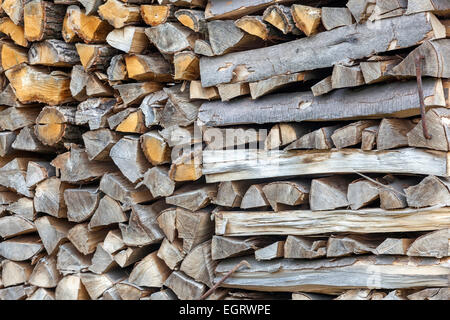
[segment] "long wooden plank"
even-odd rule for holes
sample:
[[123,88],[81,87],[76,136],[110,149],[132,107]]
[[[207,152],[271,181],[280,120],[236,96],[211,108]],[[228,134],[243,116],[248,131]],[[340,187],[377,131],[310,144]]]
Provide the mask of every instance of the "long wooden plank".
[[330,67],[337,63],[348,59],[353,60],[360,59],[378,53],[414,46],[426,40],[445,38],[445,28],[432,13],[420,13],[412,15],[396,17],[362,24],[355,24],[320,33],[316,35],[268,47],[258,49],[232,53],[216,57],[202,57],[200,61],[202,87],[209,87],[223,83],[238,82],[253,82],[279,75]]
[[257,261],[252,257],[242,257],[224,260],[216,268],[216,275],[215,282],[217,282],[241,260],[245,259],[249,262],[250,268],[243,267],[229,277],[221,286],[225,287],[259,291],[282,292],[289,292],[302,291],[335,294],[347,289],[363,288],[376,289],[400,289],[430,287],[448,287],[448,275],[450,271],[450,258],[437,259],[433,258],[417,258],[393,256],[365,256],[363,257],[348,257],[333,259],[306,260],[302,259],[281,259],[269,261]]
[[359,172],[364,173],[380,173],[417,174],[443,176],[449,176],[448,159],[448,153],[446,152],[414,148],[404,148],[393,150],[381,150],[363,151],[359,149],[305,150],[276,151],[253,150],[212,150],[203,152],[203,172],[208,183],[214,182],[279,177],[298,176],[333,173],[338,174]]
[[[256,100],[244,98],[227,102],[215,101],[203,103],[198,114],[198,119],[208,126],[221,126],[254,123],[261,124],[265,123],[315,121],[372,118],[382,118],[387,116],[406,117],[420,114],[420,108],[417,90],[417,84],[415,80],[404,82],[397,82],[386,84],[375,84],[362,89],[341,89],[328,94],[315,97],[311,92],[284,93],[266,96]],[[442,81],[438,79],[423,79],[423,89],[426,107],[439,106],[447,107]]]
[[450,212],[449,207],[435,206],[430,208],[416,209],[385,210],[375,208],[355,210],[342,209],[326,211],[297,210],[276,212],[268,211],[220,211],[215,214],[215,225],[216,235],[231,236],[281,235],[312,235],[339,232],[364,233],[406,232],[436,230],[450,227]]

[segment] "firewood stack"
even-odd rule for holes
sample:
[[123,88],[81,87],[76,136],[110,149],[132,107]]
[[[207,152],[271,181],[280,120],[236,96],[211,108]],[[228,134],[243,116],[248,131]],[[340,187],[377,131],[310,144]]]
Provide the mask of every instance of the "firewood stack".
[[358,299],[362,300],[449,299],[450,171],[450,2],[446,0],[263,0],[259,1],[193,0],[5,0],[1,2],[0,81],[0,300],[105,299],[131,300],[186,299]]

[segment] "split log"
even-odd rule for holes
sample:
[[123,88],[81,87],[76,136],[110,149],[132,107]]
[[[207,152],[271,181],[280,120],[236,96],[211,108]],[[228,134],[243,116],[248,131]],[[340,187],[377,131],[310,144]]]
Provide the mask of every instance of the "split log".
[[49,162],[41,161],[29,161],[27,166],[26,181],[26,186],[30,189],[34,187],[39,183],[55,175],[55,167],[51,166]]
[[139,24],[141,20],[140,10],[139,6],[124,4],[123,2],[116,0],[108,0],[103,4],[98,7],[98,13],[101,18],[106,21],[115,28],[121,28],[128,25]]
[[241,96],[246,95],[250,93],[250,88],[248,83],[234,83],[230,84],[221,84],[217,86],[221,100],[224,101],[228,101],[234,98]]
[[206,286],[204,284],[197,282],[190,277],[179,271],[175,271],[165,280],[164,285],[172,290],[176,294],[179,299],[184,300],[198,300],[203,294],[206,290]]
[[216,197],[212,201],[213,203],[220,206],[229,207],[240,207],[243,198],[249,186],[249,183],[242,181],[224,181],[219,184],[217,193]]
[[34,102],[38,102],[53,105],[61,104],[73,101],[69,88],[70,84],[70,78],[67,74],[60,71],[47,72],[47,70],[43,68],[33,66],[29,66],[25,64],[20,64],[6,71],[5,74],[14,90],[18,100],[22,103],[26,104]]
[[380,243],[373,253],[377,254],[378,255],[406,255],[407,250],[408,248],[414,240],[415,239],[399,238],[387,238],[381,243]]
[[63,218],[67,217],[67,208],[63,196],[65,190],[71,186],[63,181],[56,177],[51,177],[39,183],[36,187],[35,195],[34,200],[34,207],[37,212],[43,212],[48,214],[57,218]]
[[367,20],[371,15],[373,11],[375,6],[376,0],[349,0],[346,5],[351,12],[357,23],[361,23]]
[[[217,57],[202,57],[200,63],[202,86],[207,87],[230,82],[237,77],[241,81],[253,82],[277,75],[329,67],[345,59],[360,59],[372,54],[414,46],[426,40],[445,38],[445,31],[442,24],[431,13],[421,13],[413,15],[380,20],[378,28],[373,28],[371,24],[353,25],[343,27],[320,33],[317,37],[309,37],[269,47]],[[357,31],[358,35],[351,43],[344,40]],[[417,30],[413,38],[410,33],[411,27]],[[299,56],[295,50],[302,50],[303,54]],[[385,30],[381,36],[377,30]],[[269,63],[274,68],[266,68]],[[247,57],[252,56],[251,62]],[[254,71],[249,73],[248,69]],[[373,41],[374,37],[378,41]]]
[[128,274],[124,271],[120,269],[112,270],[104,274],[98,275],[91,273],[81,273],[81,280],[89,295],[91,299],[95,300],[99,298],[105,291],[113,286],[118,283],[124,280],[128,277]]
[[214,270],[217,265],[217,262],[212,260],[211,255],[211,239],[200,244],[191,250],[185,257],[180,267],[180,271],[197,281],[207,285],[209,287],[213,287],[214,274]]
[[103,161],[107,161],[110,159],[109,154],[111,149],[116,142],[120,140],[121,136],[113,131],[112,131],[105,128],[92,131],[85,132],[82,136],[83,140],[89,160]]
[[76,43],[75,45],[78,54],[80,58],[81,63],[86,71],[99,70],[104,70],[109,66],[109,62],[112,57],[117,54],[117,50],[110,46],[100,45],[96,44],[92,44]]
[[173,20],[174,14],[174,7],[171,5],[144,5],[146,4],[140,6],[141,16],[145,23],[153,27],[163,24],[169,21]]
[[[147,130],[144,123],[144,116],[141,110],[136,110],[135,112],[131,112],[135,109],[128,108],[123,111],[124,112],[123,116],[115,116],[119,114],[119,113],[112,116],[108,117],[108,123],[110,124],[110,128],[114,128],[114,130],[118,132],[133,133],[145,133]],[[116,121],[114,120],[119,120],[117,126],[115,125]],[[128,113],[124,111],[130,110]]]
[[0,300],[24,300],[27,296],[24,285],[16,285],[18,286],[7,287],[9,288],[0,289]]
[[318,96],[323,95],[333,90],[332,85],[332,78],[330,75],[322,80],[316,83],[315,85],[311,86],[311,90],[314,96]]
[[225,212],[221,211],[215,213],[216,235],[231,236],[284,235],[311,235],[336,232],[372,233],[421,231],[442,229],[449,226],[446,209],[441,207],[433,207],[421,209],[404,209],[393,211],[389,211],[382,209],[361,209],[356,211],[341,209],[330,211],[313,211],[305,210],[285,211],[277,213],[260,211],[256,212],[244,211]]
[[5,239],[25,234],[35,232],[36,228],[34,223],[23,217],[17,216],[7,216],[0,218],[0,236]]
[[174,181],[170,179],[169,172],[169,168],[162,166],[156,166],[149,169],[144,175],[142,183],[147,187],[154,198],[161,197],[166,197],[171,196],[174,192],[176,186]]
[[278,211],[288,209],[286,206],[294,206],[306,203],[308,203],[309,194],[310,190],[310,185],[308,181],[302,180],[292,180],[286,181],[272,182],[265,185],[262,188],[267,200],[271,206],[274,211]]
[[254,184],[249,187],[245,193],[242,199],[240,207],[243,209],[256,208],[261,208],[268,207],[270,204],[266,197],[266,196],[263,191],[263,187],[265,186],[265,182],[261,184]]
[[56,258],[48,256],[40,259],[34,268],[32,274],[30,275],[29,282],[31,284],[43,288],[55,288],[61,278],[61,274],[58,271],[56,267]]
[[388,80],[392,79],[392,69],[396,67],[401,61],[398,57],[374,57],[360,63],[360,67],[366,84],[371,84]]
[[217,88],[215,87],[203,88],[201,85],[201,81],[195,80],[194,80],[190,82],[189,90],[190,88],[190,99],[195,100],[193,99],[211,100],[215,100],[220,98],[220,96]]
[[183,126],[184,127],[193,124],[197,120],[198,110],[201,104],[201,101],[190,101],[189,94],[189,90],[182,91],[180,85],[175,85],[177,86],[163,88],[168,96],[169,100],[167,102],[161,115],[160,124],[163,128],[167,128],[173,125]]
[[145,31],[145,33],[149,39],[156,47],[162,54],[174,54],[181,51],[186,50],[193,50],[195,42],[199,37],[199,35],[190,29],[178,23],[170,22],[160,24],[154,27],[148,28]]
[[26,186],[26,181],[25,181],[28,162],[36,159],[33,159],[16,157],[12,160],[0,168],[0,185],[27,197],[33,197],[34,193],[31,189]]
[[182,250],[182,244],[179,240],[175,240],[172,244],[167,238],[164,238],[163,242],[162,242],[157,254],[158,257],[163,260],[166,265],[172,270],[178,270],[180,265],[184,258],[185,254]]
[[63,40],[68,43],[73,43],[77,42],[82,41],[78,35],[76,31],[76,29],[73,24],[69,23],[69,20],[71,15],[69,10],[67,10],[63,20],[62,28],[61,32]]
[[44,216],[35,220],[35,224],[40,237],[48,255],[52,255],[59,247],[64,242],[68,241],[67,236],[68,232],[74,225],[62,219],[59,219],[47,216]]
[[416,208],[438,205],[447,205],[450,201],[450,190],[449,192],[450,185],[447,179],[441,179],[437,177],[433,176],[428,176],[422,180],[419,184],[408,187],[404,191],[406,195],[406,199],[408,206]]
[[297,28],[301,30],[306,36],[310,36],[318,33],[321,25],[321,18],[322,12],[321,8],[317,8],[298,4],[291,5],[291,11],[293,19]]
[[334,66],[331,78],[331,83],[332,89],[344,88],[362,86],[365,82],[361,68],[359,65],[353,66],[347,66],[339,64],[334,65]]
[[325,150],[330,149],[334,146],[331,138],[333,133],[340,128],[339,124],[334,126],[324,127],[311,132],[304,135],[297,140],[288,145],[284,150],[307,149],[312,149]]
[[367,128],[376,125],[378,121],[369,120],[364,121],[358,121],[345,126],[341,128],[335,130],[331,136],[333,142],[337,149],[340,149],[359,144],[362,140],[362,131]]
[[89,161],[87,154],[84,149],[72,147],[70,151],[59,155],[50,164],[60,171],[61,181],[71,183],[84,184],[93,181],[98,180],[106,173],[115,171],[114,164],[102,161]]
[[[310,261],[298,260],[281,260],[261,262],[249,258],[250,268],[243,268],[232,274],[222,285],[223,287],[262,291],[297,291],[306,290],[310,292],[333,294],[339,293],[346,289],[374,287],[378,289],[411,288],[426,286],[441,287],[447,287],[447,281],[448,268],[444,266],[445,260],[440,260],[423,258],[413,263],[413,259],[403,258],[396,258],[392,263],[390,258],[385,261],[381,258],[375,259],[370,256],[356,258],[352,257],[346,257],[338,259],[322,259]],[[221,262],[216,269],[216,281],[222,278],[237,262],[236,258]],[[362,277],[355,277],[353,272],[358,272]],[[373,278],[374,268],[377,273],[377,278]],[[376,263],[383,260],[384,264]],[[348,273],[353,275],[347,278]]]
[[381,1],[376,1],[376,5],[373,9],[371,16],[367,19],[370,21],[378,20],[398,16],[405,14],[407,5],[407,0],[397,0],[395,1],[383,0]]
[[144,32],[145,28],[141,27],[129,26],[119,29],[115,29],[109,33],[106,39],[107,43],[112,47],[125,52],[138,54],[143,52],[147,47],[149,43],[148,39]]
[[171,271],[165,264],[162,260],[157,257],[157,250],[148,255],[135,265],[130,275],[128,280],[129,282],[139,286],[152,287],[162,287],[162,286],[168,277]]
[[88,15],[82,10],[78,6],[72,5],[67,8],[67,23],[68,27],[74,31],[84,42],[89,43],[104,43],[109,32],[115,29],[106,21],[101,19],[97,16],[93,15]]
[[56,300],[89,300],[89,296],[84,286],[81,281],[80,275],[68,275],[63,278],[59,281],[57,286],[55,290],[55,296]]
[[270,24],[264,21],[262,16],[245,16],[235,21],[235,25],[242,30],[265,41],[270,40],[283,40],[285,37],[276,29]]
[[41,41],[47,39],[61,38],[61,31],[66,7],[61,5],[57,5],[50,1],[38,0],[31,0],[29,1],[24,1],[23,11],[24,31],[25,38],[29,41]]
[[197,39],[194,44],[194,51],[197,55],[198,54],[205,56],[210,56],[208,57],[214,56],[210,43],[208,41],[200,39]]
[[[310,92],[277,94],[264,97],[257,100],[252,100],[248,98],[240,99],[226,103],[215,101],[203,103],[198,112],[198,119],[208,126],[220,126],[253,123],[261,124],[265,123],[340,120],[359,118],[382,118],[388,115],[402,118],[420,114],[419,102],[417,98],[417,85],[415,80],[407,82],[396,82],[388,84],[377,84],[359,90],[345,89],[337,90],[327,95],[315,97]],[[423,83],[423,89],[426,107],[437,106],[445,107],[446,103],[440,80],[425,79]]]
[[74,1],[81,3],[85,9],[85,14],[90,15],[96,12],[97,12],[97,10],[102,3],[102,0],[80,0],[78,1]]
[[176,11],[174,15],[180,23],[196,32],[203,33],[206,31],[206,26],[205,15],[204,11],[198,10],[182,9],[180,9]]
[[299,293],[292,293],[292,300],[331,300],[330,296],[312,293],[297,292]]
[[450,229],[444,229],[432,232],[419,237],[410,245],[406,253],[409,256],[432,257],[439,258],[446,257],[450,256],[449,241]]
[[328,7],[322,7],[321,17],[321,21],[326,30],[331,30],[339,27],[346,26],[353,24],[353,18],[351,13],[348,8]]
[[347,236],[343,236],[333,236],[329,237],[327,244],[327,257],[339,257],[351,255],[356,255],[368,253],[373,253],[382,241],[379,239],[358,235],[351,235]]
[[199,127],[195,125],[191,125],[186,127],[182,127],[175,125],[174,126],[170,126],[164,129],[159,131],[159,133],[164,139],[167,143],[169,147],[181,147],[189,145],[196,145],[202,142],[202,138],[201,131]]
[[118,90],[123,103],[128,106],[129,105],[138,104],[142,101],[144,97],[151,93],[156,92],[162,89],[162,85],[160,83],[148,81],[149,82],[131,83],[124,84],[118,85],[114,85],[113,88]]
[[408,140],[407,136],[408,132],[412,130],[416,126],[411,120],[395,119],[383,119],[380,124],[377,135],[377,142],[376,142],[378,150],[384,150],[408,146]]
[[362,134],[361,149],[365,151],[373,150],[376,144],[379,126],[373,126],[371,127],[365,128],[362,132]]
[[113,254],[118,251],[126,248],[126,247],[123,241],[121,234],[119,230],[115,229],[108,232],[102,244],[102,248],[106,251],[112,254]]
[[17,262],[6,260],[1,263],[2,269],[2,280],[5,287],[13,286],[22,284],[27,283],[30,276],[33,270],[32,266],[26,262]]
[[199,65],[199,57],[194,53],[190,51],[182,51],[184,52],[179,52],[174,55],[174,72],[175,70],[174,79],[177,80],[194,80],[198,79],[200,74]]
[[[57,67],[70,67],[80,62],[80,59],[77,53],[76,49],[74,45],[60,40],[54,39],[50,39],[38,43],[34,43],[30,48],[28,52],[28,60],[31,65],[41,65]],[[3,63],[3,57],[2,60]]]
[[77,141],[80,137],[80,132],[78,128],[74,126],[75,122],[75,116],[76,108],[68,106],[62,106],[60,107],[44,107],[41,111],[36,119],[35,132],[36,137],[45,145],[50,146],[61,144],[61,142]]
[[1,4],[1,10],[8,15],[13,22],[17,25],[23,25],[24,23],[24,1],[22,0],[3,0]]
[[0,56],[2,71],[4,71],[24,62],[28,64],[28,51],[24,48],[19,46],[12,43],[2,41],[0,44],[1,47]]
[[383,187],[379,189],[380,195],[380,207],[387,210],[392,209],[398,209],[407,207],[407,202],[406,197],[404,193],[406,188],[413,185],[417,184],[417,180],[413,178],[403,178],[395,177],[391,175],[386,175],[383,179],[387,186],[387,188],[383,188]]
[[183,187],[170,196],[165,199],[167,204],[170,204],[193,211],[199,210],[207,206],[216,195],[217,193],[217,185],[213,184],[201,186],[196,187],[191,185]]
[[100,198],[97,188],[87,187],[88,188],[68,189],[64,190],[64,198],[67,209],[67,220],[75,222],[82,222],[90,218],[94,213],[97,208]]
[[108,68],[107,67],[107,72],[108,80],[113,81],[117,81],[126,80],[128,77],[127,70],[125,62],[124,55],[120,54],[111,58],[110,64]]
[[58,252],[57,257],[57,268],[61,274],[65,275],[69,274],[78,273],[86,271],[91,264],[91,255],[83,255],[70,241],[61,245]]
[[410,300],[447,300],[450,293],[448,288],[428,288],[409,295],[406,297]]
[[139,142],[139,138],[132,136],[126,136],[121,139],[112,147],[110,152],[110,156],[116,165],[121,171],[126,178],[130,180],[130,182],[135,183],[143,178],[144,173],[150,168],[150,163],[146,160],[145,156],[140,147]]
[[105,195],[99,202],[98,206],[91,219],[88,226],[90,230],[98,227],[107,226],[112,224],[117,223],[128,221],[128,217],[123,211],[119,203],[110,197]]
[[255,251],[255,259],[258,261],[267,260],[271,260],[285,256],[284,255],[284,249],[285,241],[277,241],[270,245]]
[[297,28],[290,7],[282,5],[276,4],[271,6],[264,10],[263,16],[263,20],[269,23],[279,30],[284,34],[292,33],[297,35],[301,33]]
[[313,179],[311,182],[311,187],[309,195],[309,202],[311,210],[315,211],[322,210],[330,210],[345,207],[349,205],[349,202],[347,198],[348,186],[349,182],[350,182],[349,178],[338,176],[333,176],[331,177]]
[[127,73],[129,78],[134,79],[140,81],[147,81],[168,82],[172,81],[172,68],[169,62],[164,59],[162,55],[155,53],[152,54],[142,55],[133,54],[124,56],[125,61]]
[[141,147],[145,156],[150,163],[154,166],[170,162],[170,156],[171,150],[168,145],[160,134],[156,131],[152,131],[142,135],[140,138]]
[[17,136],[18,135],[14,132],[7,131],[5,132],[0,132],[0,157],[3,157],[12,152],[12,145],[14,142]]
[[36,217],[36,213],[34,209],[33,202],[33,200],[25,197],[23,197],[12,203],[8,205],[7,210],[14,214],[18,216],[21,216],[31,221],[34,221]]
[[14,261],[24,261],[30,259],[44,249],[43,245],[40,242],[40,238],[36,235],[30,235],[26,236],[22,236],[0,242],[0,255],[6,259]]
[[23,127],[17,136],[12,146],[16,150],[28,151],[32,152],[45,153],[53,152],[55,150],[53,148],[45,145],[41,142],[35,134],[34,128],[30,127]]
[[168,240],[172,243],[177,240],[177,235],[176,222],[177,212],[185,209],[178,208],[174,207],[176,208],[169,208],[165,210],[162,211],[157,218],[157,221],[159,226]]
[[71,95],[78,101],[83,101],[87,99],[88,98],[87,93],[87,85],[89,78],[89,74],[85,71],[83,66],[79,65],[76,65],[72,67],[71,76],[70,87]]
[[406,14],[411,14],[419,12],[426,12],[430,11],[439,15],[448,15],[450,10],[450,5],[447,1],[443,0],[428,0],[424,1],[414,0],[410,0],[412,1],[408,1],[408,5],[407,9]]
[[374,183],[368,180],[364,179],[359,179],[352,182],[348,185],[347,199],[352,210],[356,210],[366,206],[370,204],[379,199],[380,187]]
[[97,246],[97,244],[101,242],[105,237],[108,231],[107,229],[103,229],[94,231],[88,229],[88,223],[81,223],[83,224],[78,224],[69,230],[68,234],[68,238],[73,245],[75,246],[78,251],[85,255],[87,255],[94,252]]
[[284,246],[284,258],[305,259],[312,259],[326,256],[326,240],[303,237],[299,236],[295,236],[289,235],[286,240]]
[[176,212],[176,228],[178,232],[178,237],[183,240],[183,252],[189,252],[197,245],[211,238],[213,231],[214,227],[210,216],[210,212],[206,210],[202,210],[193,212],[186,210],[181,209]]
[[14,43],[23,47],[28,47],[28,42],[26,38],[25,39],[24,28],[23,26],[16,25],[12,20],[7,17],[2,17],[0,20],[0,32],[1,32],[7,35]]
[[278,151],[226,150],[203,151],[203,166],[202,171],[206,176],[207,183],[222,181],[228,181],[288,176],[292,176],[294,171],[298,175],[337,173],[354,173],[355,171],[363,173],[379,173],[418,174],[442,176],[448,176],[446,166],[447,162],[445,153],[420,149],[406,148],[392,151],[362,151],[358,149],[323,151]]
[[9,130],[13,131],[24,128],[29,126],[34,125],[35,122],[40,110],[38,108],[26,109],[10,107],[0,112],[0,127],[4,130]]
[[128,248],[118,252],[114,255],[114,259],[118,265],[122,268],[124,268],[133,264],[139,261],[146,256],[149,252],[150,248],[148,247],[136,247],[132,248],[130,247]]
[[262,237],[247,237],[243,238],[229,237],[225,237],[213,235],[211,245],[211,249],[212,259],[215,260],[224,259],[238,256],[242,256],[264,247],[271,243],[270,239]]
[[447,133],[448,129],[448,119],[450,116],[450,112],[445,108],[438,108],[429,110],[426,114],[426,119],[427,127],[428,131],[431,136],[431,139],[426,139],[423,134],[422,121],[421,119],[415,127],[410,130],[407,134],[408,141],[408,145],[414,147],[419,147],[432,149],[446,151],[450,150],[450,144]]

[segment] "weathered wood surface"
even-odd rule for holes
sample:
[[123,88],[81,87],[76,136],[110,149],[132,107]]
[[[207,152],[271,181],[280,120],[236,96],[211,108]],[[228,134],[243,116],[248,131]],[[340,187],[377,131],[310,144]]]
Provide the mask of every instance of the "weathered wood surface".
[[[198,119],[208,126],[221,126],[253,123],[254,124],[289,122],[339,120],[360,118],[382,118],[389,115],[396,117],[408,117],[420,114],[416,81],[408,81],[373,85],[359,90],[341,89],[327,95],[315,97],[311,92],[290,93],[269,95],[253,101],[249,98],[239,99],[227,103],[216,101],[206,102],[202,104],[198,112]],[[437,106],[446,107],[446,103],[442,81],[433,79],[423,79],[423,89],[426,107]]]
[[450,225],[450,215],[445,207],[436,206],[422,209],[401,209],[397,210],[367,209],[353,210],[341,209],[330,211],[315,211],[305,210],[283,211],[278,213],[269,211],[220,211],[215,214],[215,229],[217,235],[230,236],[282,235],[312,235],[337,232],[368,233],[399,232],[404,232],[434,230],[446,228]]
[[300,175],[324,174],[329,173],[353,173],[357,172],[366,173],[382,173],[419,174],[445,176],[449,175],[448,168],[447,153],[413,148],[404,148],[395,150],[363,151],[358,149],[328,150],[324,151],[314,150],[267,151],[255,150],[212,150],[203,152],[203,173],[209,183],[221,181],[227,181]]

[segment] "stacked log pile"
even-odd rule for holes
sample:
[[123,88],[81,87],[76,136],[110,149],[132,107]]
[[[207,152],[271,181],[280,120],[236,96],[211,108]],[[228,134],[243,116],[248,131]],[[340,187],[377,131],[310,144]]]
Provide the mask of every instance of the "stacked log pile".
[[446,0],[261,0],[257,1],[193,0],[2,0],[0,8],[0,300],[50,300],[269,299],[448,300],[450,265],[450,131],[450,2]]

